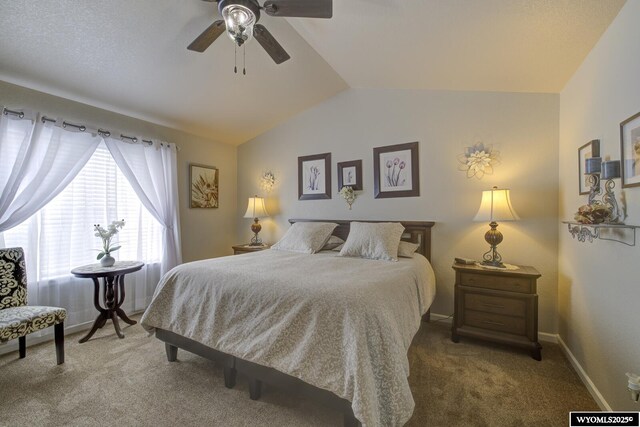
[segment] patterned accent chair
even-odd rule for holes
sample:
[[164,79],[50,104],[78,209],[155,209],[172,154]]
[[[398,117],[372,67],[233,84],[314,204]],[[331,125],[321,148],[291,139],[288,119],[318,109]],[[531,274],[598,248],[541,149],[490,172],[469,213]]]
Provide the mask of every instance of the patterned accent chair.
[[64,362],[64,323],[67,313],[64,308],[40,306],[27,306],[27,278],[23,248],[0,249],[0,343],[17,338],[19,342],[19,357],[24,358],[26,354],[26,335],[54,325],[54,331],[57,362],[58,366]]

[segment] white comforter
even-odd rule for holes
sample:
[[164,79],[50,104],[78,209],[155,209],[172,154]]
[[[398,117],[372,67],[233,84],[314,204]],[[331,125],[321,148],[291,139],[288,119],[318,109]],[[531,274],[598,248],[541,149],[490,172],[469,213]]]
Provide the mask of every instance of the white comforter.
[[399,262],[380,261],[341,257],[334,252],[323,252],[311,255],[271,250],[194,262],[181,265],[168,272],[157,287],[153,300],[142,317],[141,325],[149,331],[160,328],[179,334],[231,355],[278,370],[351,401],[355,416],[366,426],[389,426],[404,425],[412,415],[414,403],[407,378],[409,374],[407,351],[425,313],[435,296],[435,278],[431,266],[423,256],[416,254],[413,259],[401,258]]

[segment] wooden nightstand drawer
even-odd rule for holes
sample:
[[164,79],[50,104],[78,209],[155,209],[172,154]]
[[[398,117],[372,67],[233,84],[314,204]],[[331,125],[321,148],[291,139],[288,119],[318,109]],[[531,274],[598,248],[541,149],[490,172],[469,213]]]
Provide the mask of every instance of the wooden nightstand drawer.
[[478,287],[487,289],[491,289],[523,293],[532,293],[532,281],[527,278],[504,276],[490,275],[461,272],[460,275],[460,285]]
[[454,263],[453,267],[456,272],[456,280],[454,290],[454,317],[452,325],[452,341],[458,342],[460,335],[503,343],[529,349],[534,359],[541,360],[541,347],[538,341],[538,309],[537,280],[541,274],[532,266],[518,266],[514,269],[488,269],[481,266]]
[[464,304],[465,308],[472,310],[489,313],[512,316],[519,317],[525,317],[527,302],[525,299],[521,299],[484,295],[475,293],[465,292],[464,295]]
[[470,326],[496,331],[519,335],[523,335],[526,334],[526,323],[525,318],[508,316],[490,313],[486,313],[472,310],[464,310],[464,324]]

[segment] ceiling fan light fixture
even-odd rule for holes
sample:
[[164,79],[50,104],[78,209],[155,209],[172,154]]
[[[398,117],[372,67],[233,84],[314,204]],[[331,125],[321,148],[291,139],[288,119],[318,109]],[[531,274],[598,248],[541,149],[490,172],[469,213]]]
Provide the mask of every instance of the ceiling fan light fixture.
[[256,14],[249,8],[240,4],[228,4],[222,8],[221,13],[226,25],[226,30],[229,38],[235,42],[238,46],[242,46],[246,42],[250,41],[253,36],[254,26],[257,20]]
[[[276,64],[280,64],[290,59],[289,55],[268,30],[265,26],[259,23],[261,11],[275,17],[320,18],[331,18],[333,13],[333,0],[266,0],[261,7],[259,0],[203,0],[212,3],[217,3],[218,11],[223,18],[216,20],[206,29],[186,48],[191,51],[203,52],[226,31],[230,39],[235,43],[236,47],[234,55],[237,61],[237,47],[241,47],[254,37],[260,45],[273,60]],[[244,59],[244,48],[241,53]],[[237,67],[233,69],[237,71]]]

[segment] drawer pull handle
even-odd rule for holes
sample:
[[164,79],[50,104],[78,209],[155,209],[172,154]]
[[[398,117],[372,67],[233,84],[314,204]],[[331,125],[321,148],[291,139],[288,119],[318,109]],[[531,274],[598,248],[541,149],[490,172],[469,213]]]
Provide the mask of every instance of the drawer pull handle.
[[482,303],[483,306],[497,308],[505,308],[504,305],[494,304],[486,303]]
[[500,322],[486,321],[486,320],[482,322],[484,323],[492,325],[500,326],[504,326],[504,324]]

